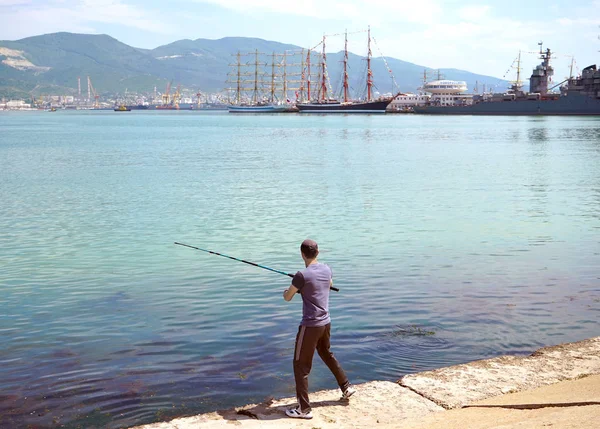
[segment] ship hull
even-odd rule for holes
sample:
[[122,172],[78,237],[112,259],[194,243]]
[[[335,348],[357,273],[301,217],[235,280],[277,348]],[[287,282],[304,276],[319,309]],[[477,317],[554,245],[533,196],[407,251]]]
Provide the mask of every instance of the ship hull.
[[393,99],[361,103],[360,102],[352,103],[301,103],[296,105],[300,113],[321,113],[325,114],[336,113],[385,113],[387,106]]
[[600,99],[574,93],[564,96],[554,100],[525,100],[503,101],[492,101],[482,102],[469,106],[414,106],[414,112],[418,114],[463,115],[553,115],[561,116],[574,115],[580,116],[585,115],[595,116],[600,114]]
[[288,106],[265,105],[259,106],[239,106],[231,105],[227,107],[227,108],[230,113],[274,113],[285,112]]
[[192,110],[204,111],[205,110],[228,110],[227,105],[215,103],[203,103],[199,105],[192,106]]
[[193,104],[189,103],[178,103],[180,104],[164,105],[149,105],[149,109],[152,110],[193,110],[194,106]]

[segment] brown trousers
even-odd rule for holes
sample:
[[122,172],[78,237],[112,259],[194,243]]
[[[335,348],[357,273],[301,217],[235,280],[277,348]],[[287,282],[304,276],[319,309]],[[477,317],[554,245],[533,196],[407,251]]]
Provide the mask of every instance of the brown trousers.
[[297,398],[302,412],[307,412],[311,410],[308,394],[308,376],[311,370],[313,357],[315,348],[323,361],[334,375],[339,386],[344,391],[350,384],[341,366],[330,350],[330,330],[331,324],[319,327],[310,327],[300,326],[296,338],[293,364]]

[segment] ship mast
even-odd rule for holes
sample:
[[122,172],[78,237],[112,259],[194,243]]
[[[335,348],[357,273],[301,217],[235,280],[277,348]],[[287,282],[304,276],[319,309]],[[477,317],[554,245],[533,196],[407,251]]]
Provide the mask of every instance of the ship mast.
[[573,70],[574,62],[574,58],[572,55],[571,59],[570,68],[569,80],[571,80],[573,77]]
[[275,102],[275,65],[276,59],[275,61],[276,55],[274,51],[272,54],[272,62],[271,66],[272,70],[271,77],[271,91],[270,102],[273,103]]
[[371,96],[373,83],[371,65],[371,58],[372,54],[371,50],[371,46],[370,25],[368,28],[368,40],[367,63],[367,102],[371,101]]
[[282,91],[283,89],[283,102],[287,102],[288,98],[288,94],[287,75],[287,63],[286,58],[288,54],[285,52],[281,55],[283,55],[283,59],[282,63],[283,69],[283,74],[282,78],[283,82],[282,81],[283,86]]
[[304,86],[306,77],[305,73],[304,64],[305,59],[304,56],[304,48],[302,48],[301,55],[301,75],[299,93],[299,98],[297,95],[296,99],[297,103],[299,101],[301,102],[305,100],[303,100],[304,94]]
[[257,105],[258,99],[258,67],[259,63],[258,61],[259,53],[257,48],[255,51],[255,65],[254,82],[253,103]]
[[[244,77],[252,75],[243,71],[242,68],[250,64],[242,64],[241,56],[250,55],[237,51],[237,53],[231,55],[236,57],[236,61],[228,65],[232,68],[231,72],[227,74],[228,76],[227,82],[232,84],[235,83],[235,87],[231,87],[227,88],[227,97],[230,103],[231,101],[231,92],[235,92],[233,103],[239,106],[244,100],[243,91],[249,91],[253,88],[245,88],[244,85],[246,82],[250,82],[250,80],[245,80]],[[163,104],[167,104],[169,100],[163,101]],[[166,94],[162,96],[164,100]]]
[[307,99],[309,103],[311,100],[311,72],[310,68],[311,64],[311,49],[309,48],[307,55]]
[[241,101],[241,54],[239,50],[237,53],[237,85],[236,100],[236,104],[239,105]]
[[322,52],[322,59],[321,66],[322,70],[321,85],[321,101],[326,101],[328,97],[327,95],[326,72],[326,50],[325,52],[326,45],[325,40],[326,42],[326,37],[327,36],[323,35]]
[[516,67],[517,72],[516,76],[516,80],[511,87],[512,92],[517,93],[521,91],[522,86],[521,77],[520,79],[521,73],[521,69],[520,65],[521,61],[521,50],[519,50],[519,52],[518,56],[515,60],[517,64]]
[[343,60],[343,84],[344,98],[344,102],[348,102],[348,75],[347,71],[348,55],[348,51],[347,47],[348,43],[347,36],[347,29],[345,32],[344,59]]
[[521,85],[520,75],[521,69],[520,65],[521,59],[521,51],[519,50],[518,58],[517,63],[517,79],[516,83],[517,87],[520,87]]

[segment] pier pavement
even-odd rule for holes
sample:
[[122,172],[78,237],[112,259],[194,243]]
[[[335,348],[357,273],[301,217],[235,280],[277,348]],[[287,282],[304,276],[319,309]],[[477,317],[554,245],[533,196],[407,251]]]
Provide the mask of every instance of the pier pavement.
[[296,428],[319,429],[347,428],[458,429],[502,429],[515,428],[589,429],[600,428],[600,336],[583,341],[542,348],[527,356],[503,356],[404,376],[395,382],[375,381],[357,385],[357,393],[348,401],[342,400],[338,389],[311,393],[314,419],[308,420],[289,419],[284,413],[286,408],[295,404],[295,398],[271,400],[261,403],[136,427],[135,429],[213,429],[237,427],[244,429],[266,428],[289,429]]

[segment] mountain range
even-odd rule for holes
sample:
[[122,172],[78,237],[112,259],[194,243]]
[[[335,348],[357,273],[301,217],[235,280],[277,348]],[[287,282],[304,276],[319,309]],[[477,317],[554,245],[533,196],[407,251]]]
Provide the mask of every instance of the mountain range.
[[[216,40],[207,39],[181,40],[153,49],[142,49],[129,46],[108,35],[77,34],[63,32],[30,37],[14,41],[0,41],[0,98],[29,98],[44,95],[76,95],[78,90],[78,78],[81,79],[82,93],[87,93],[87,76],[99,95],[117,94],[125,91],[151,93],[156,86],[161,92],[169,82],[192,91],[217,92],[236,84],[227,73],[236,73],[236,53],[261,52],[259,63],[271,61],[272,53],[299,52],[302,48],[298,46],[255,38],[229,37]],[[429,80],[434,80],[440,75],[445,79],[465,81],[470,89],[474,88],[477,81],[479,87],[496,88],[500,91],[507,87],[507,82],[497,78],[480,75],[457,69],[443,69],[437,70],[389,57],[372,59],[374,83],[380,93],[396,91],[415,92],[422,84],[425,71]],[[349,54],[350,85],[357,91],[364,81],[356,77],[361,74],[366,77],[365,59],[359,55]],[[343,52],[327,53],[328,73],[332,87],[340,87]],[[300,71],[300,54],[286,60],[296,61],[295,65],[289,64],[287,71],[291,74]],[[242,64],[252,64],[254,56],[243,55]],[[254,66],[244,66],[245,73],[252,78]],[[313,59],[313,73],[316,73],[316,54]],[[398,86],[393,86],[391,76],[395,78]],[[278,56],[277,61],[282,62],[284,57]],[[272,66],[268,62],[267,71]]]

